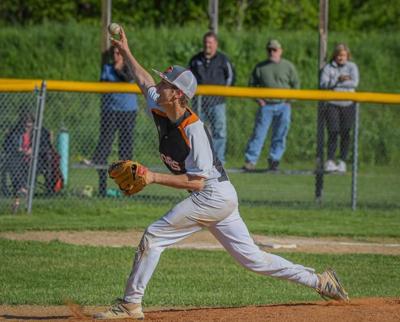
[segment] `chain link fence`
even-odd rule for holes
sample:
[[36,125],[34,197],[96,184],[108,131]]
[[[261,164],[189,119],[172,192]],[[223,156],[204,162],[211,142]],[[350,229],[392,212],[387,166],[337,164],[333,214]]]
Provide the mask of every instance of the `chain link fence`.
[[[138,108],[130,111],[108,109],[111,100],[116,99],[112,95],[81,92],[48,91],[46,96],[37,166],[37,182],[33,195],[34,207],[49,206],[61,200],[90,206],[96,200],[112,203],[116,206],[143,201],[149,203],[174,202],[187,196],[187,192],[155,185],[150,186],[136,196],[124,197],[108,177],[106,171],[111,162],[118,159],[131,159],[138,160],[153,170],[167,172],[158,155],[158,136],[154,124],[145,112],[145,103],[142,95],[135,97]],[[237,189],[241,204],[253,206],[270,206],[298,208],[317,207],[315,200],[315,179],[317,142],[316,138],[318,109],[316,102],[284,102],[285,107],[270,106],[272,110],[269,131],[265,131],[265,142],[257,142],[258,150],[256,159],[249,160],[249,146],[254,145],[255,126],[262,116],[259,107],[253,99],[198,96],[192,101],[192,107],[208,127],[212,136],[216,153],[224,162],[231,180]],[[35,124],[34,118],[37,113],[39,91],[28,93],[0,93],[1,119],[0,123],[1,157],[1,182],[0,213],[24,212],[28,189],[28,177],[31,161],[32,138],[28,134],[29,122]],[[363,105],[360,109],[360,138],[361,170],[359,178],[359,206],[364,207],[400,207],[398,196],[400,189],[399,173],[393,172],[391,166],[373,166],[380,151],[379,140],[366,144],[363,140],[371,140],[370,136],[379,135],[379,126],[383,126],[386,119],[382,119],[382,125],[376,125],[375,113],[395,113],[391,108],[381,105]],[[353,147],[352,131],[353,127],[353,118],[349,127],[350,135],[345,171],[336,170],[324,172],[323,207],[349,207],[351,199]],[[282,113],[290,113],[285,132],[279,131]],[[326,131],[323,146],[323,159],[327,162],[327,138],[333,135]],[[341,155],[338,150],[334,161],[336,165]],[[271,159],[281,149],[278,161]],[[372,124],[376,127],[374,131],[364,129]],[[390,156],[386,156],[384,164],[390,164]],[[337,150],[341,148],[340,140]]]
[[[31,156],[33,147],[29,144],[30,138],[23,134],[33,132],[34,122],[34,118],[36,111],[38,95],[38,91],[24,93],[0,93],[0,136],[1,140],[0,169],[1,188],[0,195],[0,209],[2,213],[16,212],[20,206],[26,207],[26,200],[28,192],[28,180]],[[44,173],[44,169],[40,167],[39,172]]]

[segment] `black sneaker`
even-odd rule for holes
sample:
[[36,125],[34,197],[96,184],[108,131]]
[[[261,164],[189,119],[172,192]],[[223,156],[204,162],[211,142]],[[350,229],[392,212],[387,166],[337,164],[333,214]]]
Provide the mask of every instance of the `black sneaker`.
[[279,161],[275,160],[273,160],[269,158],[268,161],[269,166],[268,170],[271,171],[278,171],[279,169]]

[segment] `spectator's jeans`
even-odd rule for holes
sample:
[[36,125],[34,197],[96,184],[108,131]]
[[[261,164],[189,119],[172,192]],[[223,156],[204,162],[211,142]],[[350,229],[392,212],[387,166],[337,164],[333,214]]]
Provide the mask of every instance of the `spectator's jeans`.
[[353,104],[349,106],[339,106],[332,104],[328,103],[325,108],[325,114],[327,123],[328,135],[328,160],[335,160],[335,156],[337,147],[337,140],[340,135],[340,160],[346,161],[348,156],[350,144],[351,140],[350,133],[355,121],[355,105]]
[[270,126],[272,123],[272,134],[269,158],[274,161],[280,161],[284,153],[286,146],[286,139],[290,125],[291,109],[290,104],[286,103],[282,103],[278,104],[268,104],[261,107],[259,109],[256,116],[255,125],[252,136],[249,140],[245,154],[246,162],[256,164],[258,160],[266,138]]
[[210,124],[212,138],[213,144],[213,148],[219,160],[224,164],[225,162],[225,155],[227,134],[226,121],[226,103],[216,105],[212,106],[202,107],[199,117],[204,122]]
[[[93,163],[98,164],[107,165],[107,159],[111,152],[114,139],[117,131],[119,132],[119,152],[118,150],[119,159],[124,160],[132,159],[133,151],[133,132],[135,124],[136,112],[110,111],[102,110],[101,113],[99,141],[93,156]],[[104,196],[106,192],[107,170],[99,170],[99,194]]]

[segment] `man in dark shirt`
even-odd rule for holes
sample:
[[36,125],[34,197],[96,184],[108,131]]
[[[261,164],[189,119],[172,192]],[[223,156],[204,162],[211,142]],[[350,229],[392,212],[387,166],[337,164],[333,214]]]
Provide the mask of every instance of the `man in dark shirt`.
[[[203,38],[203,50],[191,58],[189,63],[189,67],[197,79],[198,84],[219,85],[223,85],[230,86],[234,84],[235,76],[234,69],[226,55],[218,51],[218,40],[217,35],[213,32],[207,32]],[[197,97],[193,103],[194,108],[199,115],[203,122],[208,123],[211,127],[213,146],[215,152],[219,160],[223,163],[225,162],[225,156],[227,132],[226,127],[225,97],[207,96],[202,97]]]

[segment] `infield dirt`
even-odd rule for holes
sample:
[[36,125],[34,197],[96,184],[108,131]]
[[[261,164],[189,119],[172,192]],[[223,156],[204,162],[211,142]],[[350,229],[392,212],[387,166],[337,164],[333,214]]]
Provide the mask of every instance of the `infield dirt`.
[[[145,309],[145,321],[200,321],[204,322],[215,321],[250,321],[254,322],[267,321],[293,322],[304,321],[311,322],[344,321],[348,322],[363,321],[382,321],[389,322],[400,321],[400,299],[377,298],[352,299],[350,303],[324,302],[309,302],[232,308],[197,308],[175,309],[171,310],[156,308]],[[91,314],[105,308],[103,307],[80,307],[76,305],[58,306],[34,306],[23,305],[19,306],[0,306],[0,321],[56,321],[60,322],[67,321],[92,321]]]
[[[285,237],[256,235],[252,235],[256,243],[270,253],[275,251],[282,252],[286,251],[293,252],[316,253],[371,253],[391,255],[400,255],[400,240],[392,238],[371,238],[362,241],[354,239],[339,237],[313,237],[313,238],[289,236]],[[130,230],[128,231],[37,231],[15,232],[0,232],[0,238],[15,240],[32,240],[44,242],[49,242],[55,240],[69,244],[112,247],[123,247],[127,246],[136,247],[140,241],[143,231]],[[179,243],[172,248],[198,249],[204,249],[213,250],[222,249],[222,247],[216,239],[206,229],[193,235]]]

